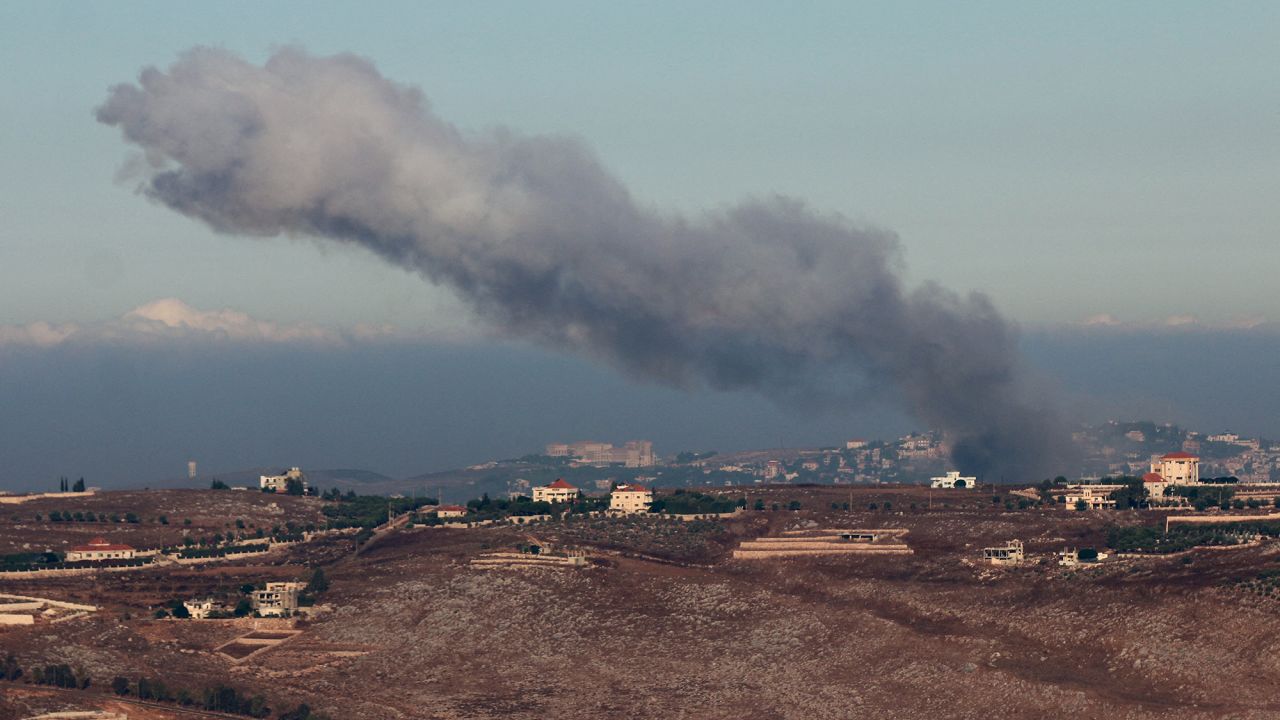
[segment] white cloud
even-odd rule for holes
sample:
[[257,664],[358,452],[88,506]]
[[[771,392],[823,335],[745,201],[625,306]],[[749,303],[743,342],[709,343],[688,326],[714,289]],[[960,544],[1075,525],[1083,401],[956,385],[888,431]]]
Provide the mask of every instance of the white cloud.
[[0,347],[51,347],[70,343],[123,342],[158,342],[182,340],[200,340],[260,343],[295,343],[337,345],[349,342],[411,337],[388,325],[359,325],[349,329],[336,329],[309,323],[282,323],[259,319],[233,309],[199,310],[176,298],[163,298],[139,306],[117,318],[92,323],[56,325],[41,321],[20,325],[0,325]]

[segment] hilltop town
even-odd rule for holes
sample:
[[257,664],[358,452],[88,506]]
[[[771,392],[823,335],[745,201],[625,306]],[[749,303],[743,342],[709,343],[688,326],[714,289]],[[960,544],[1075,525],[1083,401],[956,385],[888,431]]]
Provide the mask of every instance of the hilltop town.
[[[1088,462],[1105,462],[1105,473],[1000,484],[947,467],[943,442],[929,434],[803,451],[658,456],[648,443],[556,445],[537,460],[561,473],[535,484],[448,501],[426,493],[367,494],[318,485],[304,467],[264,473],[246,485],[213,480],[206,488],[114,491],[59,480],[57,492],[0,495],[0,718],[125,717],[399,718],[669,716],[740,718],[948,717],[1265,717],[1280,673],[1269,639],[1280,627],[1280,489],[1270,443],[1225,434],[1207,437],[1161,425],[1114,423],[1081,436]],[[890,473],[934,472],[915,483],[868,476],[872,465]]]

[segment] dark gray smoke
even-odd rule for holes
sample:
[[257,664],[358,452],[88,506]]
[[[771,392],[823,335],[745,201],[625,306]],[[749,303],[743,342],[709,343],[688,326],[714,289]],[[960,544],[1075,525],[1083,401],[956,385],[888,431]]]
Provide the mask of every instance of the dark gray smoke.
[[931,284],[911,291],[902,286],[899,243],[893,234],[813,211],[797,200],[779,197],[751,200],[690,218],[639,205],[583,143],[567,137],[527,137],[505,130],[472,135],[437,118],[419,90],[388,81],[368,61],[349,55],[315,58],[298,49],[280,50],[260,68],[224,51],[200,48],[187,52],[166,72],[148,67],[136,84],[116,85],[96,115],[145,152],[148,196],[228,234],[313,236],[358,244],[455,291],[501,332],[604,360],[632,375],[682,387],[751,388],[783,401],[851,402],[857,388],[894,388],[920,420],[949,434],[959,468],[1009,480],[1033,478],[1058,467],[1061,436],[1054,415],[1029,387],[1019,363],[1015,333],[982,294],[963,297]]

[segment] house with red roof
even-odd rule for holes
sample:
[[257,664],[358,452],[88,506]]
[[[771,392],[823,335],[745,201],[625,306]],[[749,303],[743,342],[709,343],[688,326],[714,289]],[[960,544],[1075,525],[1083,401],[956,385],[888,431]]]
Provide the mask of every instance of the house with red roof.
[[465,516],[467,513],[467,508],[462,506],[454,505],[442,505],[435,508],[434,512],[437,517],[442,518],[456,518]]
[[96,537],[85,545],[74,546],[67,551],[66,558],[67,562],[135,558],[136,550],[129,545],[111,543],[102,537]]
[[648,512],[653,500],[653,490],[640,485],[630,485],[624,484],[615,488],[610,495],[610,512],[631,514]]
[[569,503],[575,501],[581,493],[578,489],[562,479],[558,479],[551,484],[533,488],[533,500],[554,503]]
[[1199,458],[1195,455],[1184,452],[1173,452],[1154,458],[1150,465],[1150,471],[1161,476],[1168,485],[1194,485],[1199,484]]
[[1143,475],[1142,480],[1149,497],[1153,499],[1163,498],[1166,490],[1170,484],[1165,480],[1163,476],[1155,472],[1150,472]]

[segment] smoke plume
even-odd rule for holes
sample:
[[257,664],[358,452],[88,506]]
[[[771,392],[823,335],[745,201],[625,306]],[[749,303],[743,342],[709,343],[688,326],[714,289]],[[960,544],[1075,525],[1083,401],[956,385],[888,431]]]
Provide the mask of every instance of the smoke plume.
[[890,388],[922,422],[947,432],[958,467],[993,479],[1031,479],[1056,468],[1063,446],[1054,413],[1029,385],[1017,351],[1015,332],[981,293],[961,296],[932,284],[909,290],[900,278],[900,247],[894,234],[814,211],[798,200],[781,197],[754,199],[689,217],[641,206],[581,141],[568,137],[524,136],[505,129],[467,133],[437,117],[419,90],[391,82],[365,59],[349,55],[316,58],[299,49],[280,49],[261,68],[225,51],[197,47],[167,70],[144,69],[137,84],[115,85],[96,116],[144,151],[146,195],[225,234],[310,236],[359,245],[454,291],[501,333],[601,359],[634,376],[681,387],[748,388],[783,401],[855,402],[864,392]]

